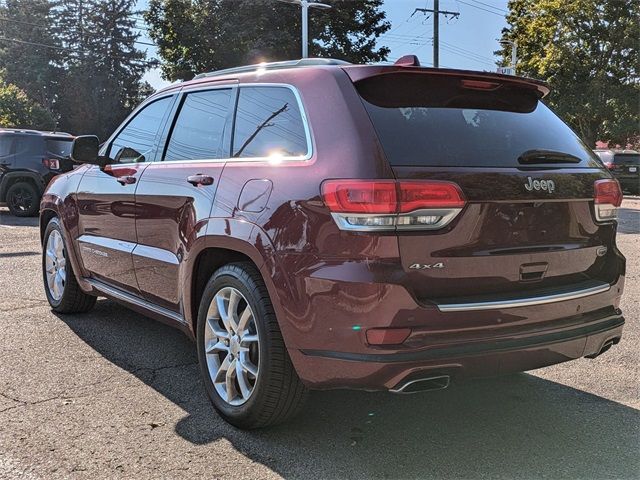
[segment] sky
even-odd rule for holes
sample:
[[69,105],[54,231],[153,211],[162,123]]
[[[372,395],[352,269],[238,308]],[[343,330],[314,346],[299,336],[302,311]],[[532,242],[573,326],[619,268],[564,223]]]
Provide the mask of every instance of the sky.
[[[504,16],[507,11],[507,0],[440,0],[440,10],[459,12],[459,16],[455,18],[440,16],[440,66],[473,70],[496,70],[494,53],[499,47],[498,40],[502,29],[506,24]],[[382,7],[392,28],[378,39],[378,45],[388,46],[391,50],[389,60],[394,61],[404,54],[414,54],[418,56],[422,65],[431,66],[433,61],[432,45],[433,29],[433,17],[418,13],[413,14],[416,8],[433,8],[433,0],[385,0]],[[161,88],[169,83],[161,78],[159,69],[154,69],[145,74],[145,79],[155,88]],[[155,48],[142,45],[138,47],[146,48],[150,56],[156,56]],[[146,9],[147,0],[139,0],[138,9]],[[310,22],[314,22],[314,17],[323,15],[310,11]],[[141,41],[150,42],[143,29]]]

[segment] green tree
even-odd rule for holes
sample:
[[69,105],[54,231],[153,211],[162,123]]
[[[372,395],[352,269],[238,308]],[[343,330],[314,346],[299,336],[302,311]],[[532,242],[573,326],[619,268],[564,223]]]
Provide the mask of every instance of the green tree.
[[50,112],[28,97],[26,93],[15,85],[6,83],[0,79],[0,127],[15,128],[23,128],[47,130],[53,130],[55,127],[55,121]]
[[[197,73],[267,60],[273,61],[299,58],[301,49],[300,8],[271,0],[151,0],[145,18],[150,26],[150,35],[156,43],[162,60],[161,66],[164,77],[171,80],[190,79]],[[310,44],[310,55],[339,58],[354,62],[384,61],[390,50],[386,47],[376,48],[376,38],[391,28],[381,8],[382,0],[325,0],[334,7],[327,11],[310,10],[309,32]]]
[[[640,43],[640,2],[636,0],[509,0],[508,27],[503,30],[502,39],[518,42],[518,74],[543,79],[550,83],[552,91],[546,102],[580,134],[585,142],[593,148],[597,139],[622,144],[637,136],[639,131],[640,59],[638,48]],[[502,52],[504,64],[508,63],[510,52],[506,46]]]
[[136,42],[140,35],[135,29],[133,14],[135,0],[61,0],[56,12],[56,34],[66,50],[61,62],[65,72],[62,78],[58,107],[61,113],[61,127],[76,133],[94,133],[104,140],[150,90],[149,85],[142,81],[142,77],[151,64],[146,59],[146,53],[136,48]]
[[52,16],[51,15],[52,3],[47,0],[7,0],[0,5],[0,38],[0,69],[6,82],[17,86],[25,92],[30,98],[49,109],[53,108],[59,72],[54,64],[60,52],[59,44],[51,31]]

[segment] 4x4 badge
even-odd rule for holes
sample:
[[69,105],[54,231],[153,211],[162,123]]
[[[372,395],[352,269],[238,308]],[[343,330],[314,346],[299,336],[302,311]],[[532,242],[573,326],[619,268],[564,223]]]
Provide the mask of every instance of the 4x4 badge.
[[445,268],[443,262],[438,262],[440,263],[430,264],[421,264],[417,263],[413,264],[408,268],[412,269],[421,269],[419,270],[426,269],[440,269]]
[[549,193],[553,193],[555,189],[555,184],[553,180],[533,180],[531,176],[527,177],[527,183],[523,184],[528,191],[532,191],[534,190],[538,191],[543,190]]

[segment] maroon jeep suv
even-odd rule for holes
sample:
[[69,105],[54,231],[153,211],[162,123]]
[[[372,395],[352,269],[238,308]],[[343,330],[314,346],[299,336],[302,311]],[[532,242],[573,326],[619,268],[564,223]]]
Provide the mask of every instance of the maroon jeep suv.
[[409,393],[446,387],[451,380],[524,371],[583,357],[595,357],[620,341],[624,319],[618,307],[624,284],[625,260],[616,246],[616,210],[623,198],[618,183],[588,147],[541,101],[549,89],[539,81],[490,73],[420,67],[410,59],[394,65],[354,65],[332,60],[311,59],[238,68],[199,75],[194,80],[166,87],[146,100],[100,148],[96,136],[77,137],[71,155],[82,166],[53,180],[41,202],[42,268],[46,295],[55,313],[87,312],[100,295],[179,328],[195,340],[205,388],[215,407],[226,420],[245,429],[280,423],[299,410],[308,389],[345,388]]

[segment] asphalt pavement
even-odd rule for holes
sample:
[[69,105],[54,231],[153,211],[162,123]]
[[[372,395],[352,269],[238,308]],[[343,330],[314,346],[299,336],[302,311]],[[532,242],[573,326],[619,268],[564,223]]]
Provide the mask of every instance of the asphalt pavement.
[[227,425],[212,409],[201,384],[193,344],[181,333],[102,298],[91,313],[73,316],[52,314],[43,292],[37,219],[16,219],[0,207],[0,478],[54,479],[59,478],[227,478],[231,479],[434,478],[640,478],[639,314],[640,310],[640,197],[624,199],[617,243],[627,258],[626,291],[622,306],[627,322],[621,343],[596,360],[584,359],[505,378],[472,381],[441,391],[405,396],[347,391],[313,392],[303,414],[288,424],[267,430],[244,432]]

